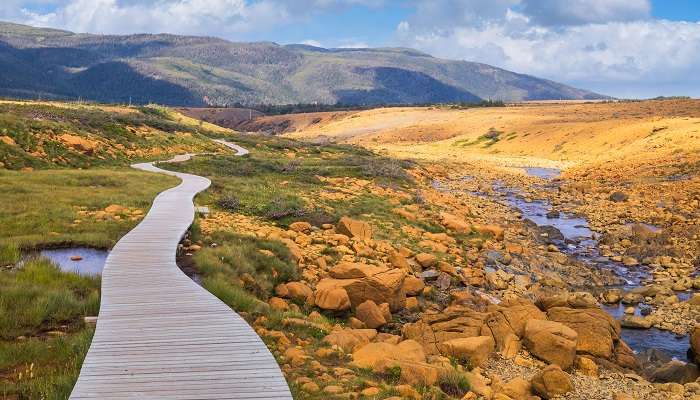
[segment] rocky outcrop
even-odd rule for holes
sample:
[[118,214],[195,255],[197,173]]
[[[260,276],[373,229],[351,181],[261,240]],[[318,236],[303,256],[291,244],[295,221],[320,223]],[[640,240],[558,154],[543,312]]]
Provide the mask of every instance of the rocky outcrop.
[[439,346],[443,354],[455,357],[458,359],[467,360],[470,367],[480,367],[487,361],[490,354],[494,351],[495,345],[493,338],[489,336],[480,336],[476,337],[460,338],[446,341]]
[[359,305],[356,309],[356,317],[365,324],[366,327],[371,328],[377,328],[385,325],[387,321],[384,316],[381,309],[375,302],[371,300],[367,300]]
[[513,339],[509,336],[513,335],[519,338],[523,336],[527,321],[535,319],[540,320],[546,319],[546,314],[541,311],[532,303],[524,299],[517,299],[505,302],[502,307],[489,314],[481,333],[488,334],[493,337],[498,351],[502,351],[511,340]]
[[339,221],[336,227],[336,232],[348,236],[348,237],[366,240],[370,240],[372,237],[373,230],[370,224],[365,222],[352,219],[348,217],[342,217]]
[[414,323],[405,324],[402,329],[402,334],[404,338],[414,340],[421,344],[427,354],[440,354],[439,344],[454,339],[481,336],[482,326],[487,314],[478,312],[466,306],[452,306],[447,308],[442,313],[426,313],[422,314],[421,319]]
[[696,325],[691,331],[689,340],[690,342],[690,351],[696,363],[700,364],[700,325]]
[[366,345],[377,336],[377,331],[374,329],[335,329],[323,339],[323,342],[332,346],[337,346],[347,353],[352,352],[356,347]]
[[549,309],[547,315],[550,320],[561,323],[577,332],[577,352],[607,359],[611,358],[614,352],[614,347],[616,343],[620,338],[620,325],[608,314],[599,308],[595,308],[575,309],[563,307],[556,307]]
[[400,371],[400,382],[417,386],[422,385],[428,386],[433,385],[437,382],[439,375],[439,368],[426,362],[426,356],[420,344],[412,340],[406,340],[397,344],[393,344],[384,342],[366,344],[353,352],[353,358],[352,365],[356,367],[370,369],[376,373],[384,373],[390,369],[398,367]]
[[574,388],[572,381],[568,374],[563,371],[558,365],[549,365],[534,376],[531,381],[533,391],[544,399],[549,399],[563,395],[573,390]]
[[534,355],[542,360],[551,364],[556,364],[565,369],[570,368],[573,364],[576,354],[577,339],[578,335],[574,330],[561,323],[550,321],[533,319],[527,322],[523,338],[525,347]]
[[345,279],[327,278],[320,281],[316,287],[316,292],[340,288],[345,290],[350,300],[352,306],[356,307],[367,300],[371,300],[378,304],[385,303],[389,304],[391,311],[397,311],[405,307],[406,296],[403,287],[404,280],[406,276],[406,272],[399,269],[389,269],[377,267],[370,272],[366,268],[354,269],[352,271],[362,271],[368,275],[357,278]]
[[341,287],[329,287],[331,288],[319,289],[316,290],[314,303],[321,309],[333,311],[343,311],[349,309],[351,305],[350,299],[345,289]]

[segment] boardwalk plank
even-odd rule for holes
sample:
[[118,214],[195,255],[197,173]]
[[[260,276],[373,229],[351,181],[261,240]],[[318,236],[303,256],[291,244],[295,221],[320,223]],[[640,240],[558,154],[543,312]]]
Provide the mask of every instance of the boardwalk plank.
[[[101,307],[93,340],[70,398],[79,399],[292,399],[289,388],[273,356],[252,328],[230,308],[184,275],[175,264],[175,254],[179,241],[194,219],[193,197],[211,184],[209,180],[199,176],[162,170],[151,163],[133,165],[138,169],[178,176],[182,184],[158,194],[151,209],[140,224],[121,239],[110,253],[103,270]],[[232,143],[216,141],[238,151],[238,155],[248,154],[247,150]],[[188,160],[190,155],[174,157],[173,162]]]

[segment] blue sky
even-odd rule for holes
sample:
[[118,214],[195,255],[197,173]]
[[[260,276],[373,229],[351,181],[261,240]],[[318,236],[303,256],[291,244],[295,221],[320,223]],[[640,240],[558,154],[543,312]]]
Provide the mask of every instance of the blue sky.
[[0,0],[0,19],[33,25],[54,27],[80,32],[124,34],[150,32],[217,36],[236,41],[272,41],[280,43],[303,43],[327,47],[378,47],[399,46],[415,48],[438,57],[481,62],[620,97],[651,97],[659,95],[690,95],[700,98],[700,0],[316,0]]

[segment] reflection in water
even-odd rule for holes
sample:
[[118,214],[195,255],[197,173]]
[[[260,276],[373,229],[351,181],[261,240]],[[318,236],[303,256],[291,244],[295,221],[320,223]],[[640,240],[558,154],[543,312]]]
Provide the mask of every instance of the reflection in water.
[[[79,248],[55,249],[49,249],[40,251],[40,255],[49,259],[59,266],[62,271],[69,272],[73,272],[85,275],[101,275],[107,257],[109,252],[105,250],[81,247]],[[83,258],[80,260],[71,260],[75,256]]]

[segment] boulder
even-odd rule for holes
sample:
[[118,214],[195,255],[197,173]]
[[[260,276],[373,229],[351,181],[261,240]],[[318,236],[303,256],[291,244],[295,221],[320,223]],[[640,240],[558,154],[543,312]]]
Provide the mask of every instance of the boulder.
[[314,298],[314,294],[312,290],[309,286],[304,283],[300,282],[290,282],[285,284],[286,288],[288,292],[288,297],[294,300],[307,302],[308,303],[312,303]]
[[440,353],[438,346],[443,342],[454,339],[468,337],[483,336],[481,333],[483,322],[487,314],[478,312],[466,306],[451,306],[439,313],[423,313],[420,320],[413,323],[404,324],[402,328],[402,334],[404,338],[412,339],[420,343],[427,354],[435,355]]
[[[574,330],[577,334],[577,352],[607,359],[612,357],[614,349],[614,344],[620,337],[620,325],[607,313],[599,308],[575,309],[563,307],[554,307],[549,310],[547,314],[550,320],[561,323]],[[565,365],[559,364],[562,368],[566,369]]]
[[352,365],[356,367],[370,369],[376,373],[382,373],[393,367],[399,367],[401,372],[400,378],[401,382],[413,385],[432,385],[436,383],[438,378],[438,368],[426,363],[426,357],[420,344],[411,340],[406,340],[397,344],[393,344],[384,342],[372,343],[360,347],[353,352],[353,358]]
[[640,369],[640,364],[634,352],[623,340],[616,341],[614,353],[612,360],[614,363],[623,368],[631,370],[636,371]]
[[487,361],[489,356],[495,350],[495,342],[491,336],[480,336],[476,337],[462,338],[449,340],[444,342],[440,345],[443,354],[452,356],[461,359],[468,360],[471,367],[480,367]]
[[348,237],[362,239],[366,240],[370,240],[372,236],[372,229],[371,225],[365,222],[352,219],[348,217],[342,217],[338,223],[336,227],[336,231],[341,234],[348,236]]
[[434,266],[437,262],[437,258],[435,255],[428,253],[420,253],[415,256],[416,260],[420,266],[421,265],[423,268],[429,268]]
[[339,279],[327,278],[320,281],[317,285],[317,290],[323,290],[333,288],[341,288],[345,289],[349,297],[352,306],[355,307],[367,300],[371,300],[378,304],[384,303],[388,303],[392,311],[397,311],[403,309],[405,305],[406,296],[403,290],[403,285],[406,274],[405,270],[395,269],[383,271],[370,276],[352,279]]
[[615,303],[621,302],[620,301],[622,297],[622,290],[618,289],[611,289],[604,292],[601,297],[606,304],[617,304]]
[[388,261],[390,265],[394,267],[394,268],[398,268],[408,270],[412,269],[411,268],[409,263],[405,256],[397,252],[393,252],[389,257]]
[[528,399],[532,394],[532,387],[531,383],[527,380],[521,377],[516,377],[507,382],[503,384],[497,385],[493,390],[498,394],[504,394],[510,398],[515,399]]
[[696,363],[700,364],[700,325],[696,325],[691,331],[689,340],[690,342],[690,349],[694,359]]
[[290,239],[284,238],[280,240],[288,249],[292,258],[296,263],[301,263],[304,259],[304,254],[298,244]]
[[410,275],[405,278],[403,288],[406,295],[411,296],[416,296],[421,294],[425,286],[424,281],[412,275]]
[[268,303],[272,309],[280,311],[285,311],[289,309],[289,304],[284,299],[277,297],[273,297],[269,299]]
[[700,371],[698,371],[698,366],[692,363],[688,363],[677,360],[672,360],[667,363],[657,368],[651,373],[649,377],[652,382],[664,382],[662,383],[674,382],[683,384],[695,381],[700,375]]
[[573,364],[576,354],[577,339],[578,335],[574,330],[559,322],[533,319],[526,323],[524,335],[523,339],[525,347],[535,356],[551,364],[557,364],[566,369],[570,368]]
[[329,275],[334,278],[341,279],[346,279],[363,278],[374,275],[379,273],[388,271],[388,268],[361,263],[341,262],[329,270]]
[[334,288],[318,289],[316,290],[314,303],[321,309],[335,311],[343,311],[349,309],[351,305],[350,299],[345,289],[341,287],[332,287]]
[[620,319],[620,323],[621,327],[636,329],[649,329],[654,324],[651,318],[633,315],[625,315]]
[[628,200],[629,196],[626,194],[620,191],[615,191],[610,194],[608,198],[610,201],[617,202],[624,202]]
[[568,293],[542,298],[537,301],[537,305],[544,310],[548,310],[554,307],[585,308],[594,308],[598,307],[596,299],[589,292],[576,292],[574,293]]
[[451,214],[444,212],[443,211],[440,215],[441,222],[443,226],[450,230],[462,233],[467,233],[471,232],[471,225],[469,224],[463,219]]
[[506,342],[511,334],[519,338],[524,334],[525,325],[528,320],[535,319],[542,320],[546,319],[546,314],[541,311],[532,303],[526,300],[521,299],[510,302],[504,302],[505,307],[500,307],[495,311],[489,314],[482,330],[482,334],[487,334],[493,337],[496,343],[496,350],[503,351],[506,346]]
[[337,346],[347,353],[351,352],[356,348],[367,344],[378,335],[376,329],[338,329],[333,331],[325,337],[324,336],[323,342],[332,346]]
[[587,357],[576,357],[576,369],[580,374],[593,377],[598,377],[599,369],[597,364],[591,359]]
[[361,321],[369,328],[377,328],[382,326],[386,324],[386,320],[381,309],[376,303],[371,300],[367,300],[356,307],[356,317]]
[[544,399],[549,399],[566,394],[575,388],[568,374],[563,371],[559,365],[549,365],[539,372],[532,378],[531,383],[533,391]]
[[295,232],[304,233],[308,233],[311,229],[312,227],[310,223],[301,221],[300,221],[289,224],[289,229]]
[[504,228],[494,225],[474,225],[473,227],[474,231],[480,234],[484,235],[488,235],[492,236],[495,240],[503,240],[504,236]]
[[519,337],[514,334],[508,334],[504,340],[502,340],[503,348],[499,350],[502,356],[506,359],[511,359],[515,357],[520,351],[522,347],[521,341],[520,341]]

